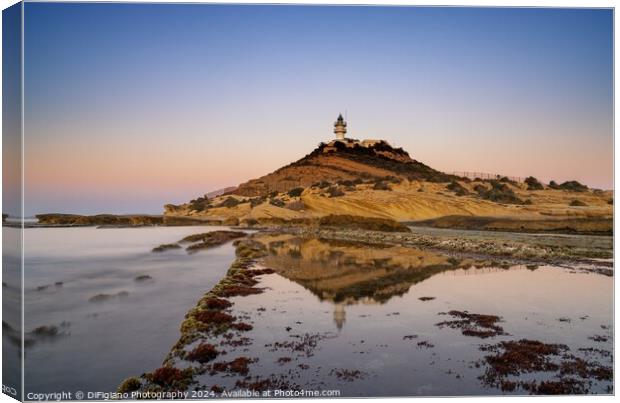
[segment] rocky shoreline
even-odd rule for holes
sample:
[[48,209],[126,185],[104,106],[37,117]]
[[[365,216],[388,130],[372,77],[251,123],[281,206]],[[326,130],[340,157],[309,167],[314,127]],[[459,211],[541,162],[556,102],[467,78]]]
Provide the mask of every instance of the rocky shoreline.
[[[423,248],[462,257],[490,260],[497,264],[589,264],[599,267],[613,267],[613,237],[605,235],[589,235],[569,233],[555,233],[518,231],[481,228],[472,230],[453,226],[437,228],[433,226],[406,226],[394,220],[342,215],[332,215],[312,220],[296,220],[285,222],[274,222],[267,225],[233,225],[231,229],[244,230],[251,229],[261,232],[291,234],[322,239],[361,242]],[[220,221],[206,220],[184,217],[137,215],[113,215],[105,214],[90,216],[67,214],[42,214],[37,216],[39,222],[27,225],[34,227],[74,227],[97,226],[101,228],[119,228],[153,226],[214,225],[227,225]]]
[[364,242],[378,245],[383,244],[421,248],[471,258],[495,260],[497,265],[508,264],[591,264],[600,267],[613,267],[613,238],[597,237],[600,243],[593,245],[587,242],[579,242],[581,237],[553,237],[553,242],[541,242],[533,237],[529,239],[495,239],[483,236],[475,237],[464,237],[444,235],[432,235],[417,233],[395,233],[361,230],[347,230],[332,228],[306,228],[283,227],[269,231],[293,234],[303,237],[342,241]]
[[[121,215],[105,214],[91,215],[63,214],[54,213],[50,214],[40,214],[36,215],[38,222],[34,223],[26,223],[24,227],[79,227],[98,226],[104,228],[121,228],[132,227],[155,226],[176,226],[199,225],[220,225],[219,221],[186,217],[174,217],[162,215]],[[21,223],[16,223],[16,226],[21,226]]]
[[493,231],[504,231],[524,233],[539,233],[613,236],[613,217],[554,217],[530,219],[506,217],[464,216],[452,215],[426,220],[405,223],[412,226],[419,226],[436,228]]

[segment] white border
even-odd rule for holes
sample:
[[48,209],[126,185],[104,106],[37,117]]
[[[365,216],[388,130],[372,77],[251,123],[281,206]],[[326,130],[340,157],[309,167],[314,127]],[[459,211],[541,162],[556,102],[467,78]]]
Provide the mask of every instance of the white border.
[[[417,6],[458,6],[481,7],[551,7],[574,8],[615,8],[617,2],[610,0],[592,0],[588,1],[568,0],[523,0],[519,1],[509,0],[500,1],[484,0],[439,1],[433,0],[420,1],[410,0],[373,1],[353,0],[308,0],[268,1],[250,0],[236,1],[230,0],[208,1],[193,1],[161,0],[139,1],[133,0],[128,3],[200,3],[223,4],[284,4],[339,5]],[[495,403],[509,398],[511,402],[529,401],[543,399],[550,401],[562,401],[566,399],[577,402],[594,400],[602,402],[615,401],[615,396],[572,396],[550,397],[493,397],[477,396],[475,397],[441,398],[397,398],[401,400],[411,400],[417,402],[424,402],[428,401],[439,402],[470,401],[474,399],[483,399],[487,402]],[[618,67],[615,61],[615,49],[619,39],[617,30],[615,30],[615,9],[614,12],[614,139],[615,141],[615,121],[618,113],[615,107],[615,97],[617,86],[615,78],[618,72]],[[63,1],[27,0],[27,2],[61,2],[84,3],[119,3],[123,1],[61,0]],[[23,210],[23,188],[24,140],[22,137],[22,212]],[[618,185],[618,168],[614,160],[614,190]],[[22,94],[22,134],[24,129],[24,112],[23,79],[21,88]],[[3,9],[17,3],[11,0],[0,0]],[[617,302],[614,297],[614,337],[617,320]],[[0,393],[0,402],[15,402],[8,396]],[[22,78],[24,65],[23,54],[23,11],[22,14]],[[619,240],[614,238],[614,260]],[[337,399],[344,402],[352,402],[360,399]],[[311,399],[295,399],[295,401],[306,402],[311,402]],[[378,401],[395,400],[392,398],[377,398]],[[614,229],[618,222],[614,210]],[[618,383],[614,378],[614,390],[617,390]],[[614,140],[614,156],[616,155],[617,145]],[[614,343],[614,352],[618,342],[616,337]],[[0,41],[2,31],[0,18]],[[0,51],[0,66],[3,59]],[[616,368],[617,361],[614,357],[614,367]],[[1,187],[0,189],[0,211],[1,207]],[[0,163],[0,177],[2,173],[2,167]],[[0,249],[2,238],[0,230]],[[22,248],[24,240],[22,231]],[[23,304],[22,306],[22,323],[23,321]],[[615,286],[617,278],[613,278]],[[0,94],[2,84],[0,79]],[[22,388],[23,384],[23,370],[22,372]],[[0,365],[0,376],[2,370]]]

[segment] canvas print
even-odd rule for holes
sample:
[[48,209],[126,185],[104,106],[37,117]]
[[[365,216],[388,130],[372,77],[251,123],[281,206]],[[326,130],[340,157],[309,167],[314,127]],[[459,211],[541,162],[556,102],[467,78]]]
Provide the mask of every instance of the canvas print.
[[17,3],[3,11],[3,259],[2,308],[3,393],[19,400],[50,400],[394,397],[577,394],[613,394],[614,293],[613,228],[613,8],[553,8],[36,2]]

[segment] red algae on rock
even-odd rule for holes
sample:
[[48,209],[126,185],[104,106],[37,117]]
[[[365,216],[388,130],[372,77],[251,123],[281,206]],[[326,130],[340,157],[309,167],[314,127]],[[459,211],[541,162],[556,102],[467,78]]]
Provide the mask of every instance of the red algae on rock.
[[217,362],[211,365],[211,373],[214,374],[218,372],[225,372],[236,373],[242,375],[247,375],[249,371],[249,364],[259,361],[256,358],[252,359],[242,356],[228,362]]
[[249,331],[253,329],[253,326],[244,322],[240,322],[236,323],[233,323],[230,327],[240,331]]
[[174,367],[165,366],[157,369],[152,373],[147,375],[147,379],[151,381],[151,382],[164,388],[172,388],[185,389],[187,386],[191,377],[191,370],[181,370]]
[[228,308],[232,306],[232,303],[224,299],[213,297],[209,298],[206,298],[203,302],[205,306],[209,309],[216,310],[222,310]]
[[237,347],[244,346],[248,346],[252,344],[252,339],[245,337],[241,337],[237,339],[232,338],[221,341],[220,345],[225,346]]
[[516,341],[505,341],[493,346],[486,346],[482,347],[483,351],[493,351],[497,354],[488,356],[487,355],[486,360],[495,375],[499,377],[510,375],[517,375],[529,372],[536,372],[553,371],[559,368],[557,364],[550,361],[549,356],[557,356],[568,349],[567,345],[557,344],[547,344],[539,341],[524,339]]
[[238,296],[246,296],[250,295],[259,294],[263,292],[263,290],[259,288],[250,287],[246,286],[232,285],[225,285],[222,289],[217,291],[217,296],[228,298]]
[[311,334],[307,333],[303,335],[291,335],[291,337],[298,340],[278,342],[264,346],[266,347],[270,347],[270,351],[277,351],[283,349],[287,350],[293,353],[299,353],[308,357],[314,356],[314,350],[317,348],[319,340],[332,337],[330,334]]
[[[485,357],[488,367],[484,374],[479,378],[485,385],[499,388],[503,391],[514,391],[518,386],[532,394],[588,394],[593,381],[613,381],[613,369],[596,362],[590,362],[570,354],[568,346],[561,344],[549,344],[534,340],[522,339],[517,341],[506,341],[493,345],[481,346],[481,350],[494,353]],[[518,379],[519,375],[546,372],[555,378],[539,381]],[[511,381],[507,377],[516,377]]]
[[334,375],[339,379],[347,382],[351,382],[355,380],[362,379],[364,378],[366,374],[360,370],[338,369],[334,369],[330,371],[330,375]]
[[[233,338],[239,335],[229,331],[248,332],[254,328],[250,323],[236,322],[237,318],[224,311],[234,304],[227,298],[240,297],[262,293],[264,289],[252,287],[259,282],[253,277],[274,273],[270,268],[253,268],[256,260],[267,255],[266,247],[261,243],[248,238],[234,241],[236,257],[225,277],[199,300],[195,307],[190,310],[181,325],[181,336],[172,348],[164,362],[165,366],[154,371],[135,378],[139,382],[134,385],[141,390],[147,391],[153,388],[186,388],[195,381],[194,377],[205,372],[212,373],[225,372],[230,375],[235,374],[246,376],[249,371],[249,364],[259,360],[255,358],[240,357],[228,362],[207,363],[228,352],[216,350],[215,345],[237,347],[251,345],[251,339],[246,337]],[[181,242],[201,242],[195,248],[199,248],[214,246],[234,238],[246,237],[245,233],[225,232],[200,234],[186,238]],[[200,363],[202,367],[196,368],[191,366],[183,370],[173,367],[180,361],[184,365],[194,362]],[[197,347],[189,347],[196,341],[200,342]]]
[[272,374],[269,378],[253,377],[247,377],[241,380],[238,380],[235,385],[238,388],[248,389],[254,391],[277,390],[275,389],[285,390],[300,389],[300,385],[291,384],[289,380],[284,376],[276,376]]
[[229,366],[229,370],[236,373],[243,374],[247,374],[249,370],[248,367],[249,364],[258,361],[257,359],[249,359],[246,357],[240,357],[233,360],[228,364]]
[[195,361],[203,364],[212,360],[216,358],[220,353],[212,344],[206,343],[200,343],[197,347],[187,354],[185,358],[190,361]]
[[560,365],[560,375],[576,375],[582,378],[611,381],[613,378],[613,372],[612,368],[603,366],[597,363],[584,360],[577,357],[570,357],[570,359],[562,362]]
[[253,278],[250,274],[246,274],[246,272],[240,272],[229,277],[236,283],[236,284],[250,287],[255,285],[259,282]]
[[279,359],[278,357],[277,363],[279,363],[281,365],[292,361],[292,358],[290,357],[280,357]]
[[492,337],[506,334],[502,328],[495,323],[501,321],[500,316],[470,313],[467,311],[459,311],[453,310],[446,313],[443,312],[439,315],[449,315],[459,319],[437,323],[436,326],[441,327],[449,327],[453,329],[460,329],[463,335],[484,338]]
[[195,318],[203,323],[220,325],[221,324],[229,324],[235,320],[235,318],[229,314],[218,311],[212,311],[208,310],[206,311],[201,311],[195,314]]
[[522,383],[523,388],[532,394],[543,395],[567,395],[584,394],[588,392],[581,381],[568,378],[570,379],[566,379],[543,381],[537,384],[536,382]]

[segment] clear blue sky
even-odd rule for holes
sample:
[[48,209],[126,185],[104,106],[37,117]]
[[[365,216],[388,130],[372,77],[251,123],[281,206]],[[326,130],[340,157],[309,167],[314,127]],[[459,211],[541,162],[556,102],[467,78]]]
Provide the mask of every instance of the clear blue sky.
[[330,139],[333,122],[339,112],[347,110],[351,138],[383,138],[408,150],[412,157],[440,170],[469,170],[562,180],[576,179],[595,187],[613,188],[612,10],[566,9],[272,6],[27,3],[25,21],[26,213],[49,212],[161,212],[164,202],[180,203],[209,191],[265,174],[310,152],[318,142]]

